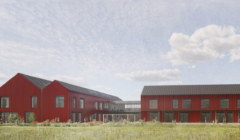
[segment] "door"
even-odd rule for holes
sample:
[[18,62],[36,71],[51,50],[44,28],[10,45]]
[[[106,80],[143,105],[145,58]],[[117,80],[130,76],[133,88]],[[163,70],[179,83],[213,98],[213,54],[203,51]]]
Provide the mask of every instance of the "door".
[[81,123],[82,121],[81,122],[82,117],[82,113],[80,111],[78,114],[78,122]]
[[232,123],[233,121],[233,112],[228,112],[227,115],[227,122]]
[[216,118],[218,122],[219,123],[223,123],[223,119],[225,118],[225,112],[216,112]]
[[183,113],[184,112],[180,113],[180,122],[189,122],[188,119],[188,113],[185,112]]
[[25,112],[25,123],[31,123],[31,121],[29,119],[30,114],[35,112],[26,111],[28,112]]
[[205,118],[207,122],[211,122],[211,113],[209,112],[202,112],[202,122],[205,123]]
[[72,112],[72,123],[75,123],[76,121],[76,113],[74,112]]
[[98,120],[101,121],[101,113],[99,113],[98,116]]
[[15,112],[2,112],[1,115],[3,123],[9,123],[8,117],[9,119],[10,113],[12,115],[16,115],[19,113]]
[[150,112],[150,120],[151,122],[154,118],[156,121],[160,121],[159,120],[158,112]]
[[165,122],[172,122],[172,121],[174,118],[174,113],[172,112],[165,112]]

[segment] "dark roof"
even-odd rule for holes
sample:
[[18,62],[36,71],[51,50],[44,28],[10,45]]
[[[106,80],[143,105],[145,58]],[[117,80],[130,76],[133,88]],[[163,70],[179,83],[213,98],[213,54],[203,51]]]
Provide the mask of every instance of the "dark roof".
[[56,80],[58,82],[66,88],[71,91],[72,91],[76,92],[90,95],[99,97],[104,98],[105,98],[117,101],[122,101],[121,99],[115,96],[114,96],[107,94],[96,91],[81,87],[70,84]]
[[240,94],[240,84],[228,84],[224,85],[170,85],[152,86],[146,86],[144,87],[141,95],[200,95],[225,94]]
[[45,88],[45,87],[51,83],[53,81],[49,81],[44,79],[38,78],[31,76],[20,73],[20,75],[22,75],[24,77],[36,86],[41,89]]

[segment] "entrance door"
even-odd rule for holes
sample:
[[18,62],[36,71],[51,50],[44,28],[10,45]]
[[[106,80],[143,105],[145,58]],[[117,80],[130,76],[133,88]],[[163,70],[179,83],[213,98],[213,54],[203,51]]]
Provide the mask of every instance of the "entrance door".
[[174,113],[172,112],[165,112],[165,122],[172,122],[172,121],[174,118]]
[[202,112],[202,121],[204,124],[205,121],[205,117],[207,122],[211,122],[211,113],[209,112]]
[[2,112],[1,115],[3,123],[9,123],[9,120],[8,120],[10,113],[12,115],[16,115],[19,113],[15,112]]
[[189,122],[188,119],[188,113],[184,112],[185,113],[180,113],[180,122]]
[[228,122],[232,123],[233,121],[233,112],[228,112],[227,115],[227,122]]
[[76,113],[74,112],[72,112],[72,123],[75,123],[76,121]]
[[151,122],[154,118],[156,121],[160,121],[159,120],[158,112],[150,112],[150,120]]
[[29,119],[30,114],[33,113],[35,112],[33,112],[27,111],[29,112],[25,112],[25,123],[31,123],[31,121]]
[[80,111],[78,114],[78,122],[81,123],[82,113]]
[[223,119],[225,118],[225,112],[216,112],[216,118],[218,121],[218,123],[223,123]]

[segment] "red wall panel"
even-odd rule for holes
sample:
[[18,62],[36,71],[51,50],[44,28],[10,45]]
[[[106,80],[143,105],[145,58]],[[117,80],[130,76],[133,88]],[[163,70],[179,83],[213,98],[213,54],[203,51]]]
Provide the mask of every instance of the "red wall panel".
[[[9,98],[9,108],[0,108],[0,113],[3,112],[18,112],[18,115],[25,118],[26,120],[25,113],[27,111],[31,111],[35,113],[36,117],[36,121],[41,121],[41,90],[25,78],[20,74],[16,74],[15,76],[10,79],[10,80],[0,87],[0,97],[4,96],[8,96]],[[33,96],[37,96],[37,108],[32,108],[31,105],[31,97]]]

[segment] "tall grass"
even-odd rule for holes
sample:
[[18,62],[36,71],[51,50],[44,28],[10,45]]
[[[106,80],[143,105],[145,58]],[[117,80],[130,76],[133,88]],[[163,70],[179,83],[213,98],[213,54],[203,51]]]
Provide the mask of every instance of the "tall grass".
[[227,125],[210,125],[198,124],[194,125],[184,124],[178,125],[172,124],[150,123],[146,123],[143,125],[136,123],[125,124],[119,123],[111,123],[107,124],[99,124],[95,126],[89,126],[77,125],[74,127],[66,127],[64,124],[59,127],[49,126],[2,126],[0,128],[0,140],[9,140],[13,139],[28,140],[43,140],[47,139],[56,140],[92,140],[118,140],[122,139],[137,140],[173,140],[183,140],[187,139],[191,140],[222,139],[240,139],[240,133],[239,126]]

